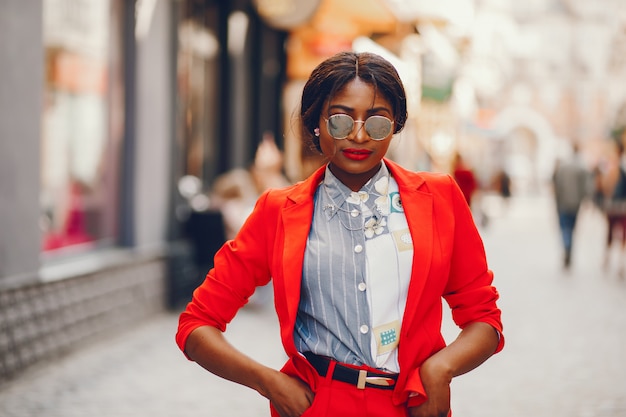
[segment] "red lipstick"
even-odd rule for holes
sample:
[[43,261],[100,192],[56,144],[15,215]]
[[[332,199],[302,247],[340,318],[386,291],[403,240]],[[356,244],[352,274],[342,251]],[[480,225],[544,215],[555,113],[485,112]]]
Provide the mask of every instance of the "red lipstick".
[[343,150],[342,151],[342,152],[346,158],[354,160],[359,160],[357,161],[363,160],[370,156],[372,153],[372,151],[364,149],[348,148]]

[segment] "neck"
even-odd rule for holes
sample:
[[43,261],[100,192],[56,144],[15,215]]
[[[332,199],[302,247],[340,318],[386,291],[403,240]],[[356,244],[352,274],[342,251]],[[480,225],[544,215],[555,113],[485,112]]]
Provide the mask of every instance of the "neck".
[[329,168],[335,177],[345,185],[353,191],[358,192],[379,170],[381,166],[382,162],[377,165],[371,169],[365,172],[356,174],[346,172],[338,169],[332,164],[329,165]]

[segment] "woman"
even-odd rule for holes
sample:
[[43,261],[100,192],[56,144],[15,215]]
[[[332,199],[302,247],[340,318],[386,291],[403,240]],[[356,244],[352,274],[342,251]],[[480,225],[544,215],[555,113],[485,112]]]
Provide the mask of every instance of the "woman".
[[[329,162],[304,181],[284,189],[274,189],[264,193],[238,235],[216,254],[214,266],[181,316],[176,342],[189,358],[215,374],[254,389],[269,399],[272,416],[444,416],[449,415],[451,379],[476,367],[503,346],[498,298],[486,260],[483,245],[464,197],[449,175],[409,172],[384,157],[394,135],[402,129],[407,118],[405,94],[401,80],[392,65],[375,54],[346,52],[333,56],[319,65],[312,73],[303,90],[300,113],[304,133]],[[282,344],[289,358],[280,372],[253,361],[229,345],[221,332],[256,289],[273,279],[275,306],[280,324]],[[442,296],[451,307],[455,322],[463,329],[455,341],[447,347],[441,335]]]

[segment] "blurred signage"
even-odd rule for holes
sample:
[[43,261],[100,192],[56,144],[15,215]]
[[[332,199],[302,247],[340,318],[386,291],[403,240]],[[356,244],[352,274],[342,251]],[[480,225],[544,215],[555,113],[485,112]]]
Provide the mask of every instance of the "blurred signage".
[[288,30],[305,23],[313,16],[320,4],[322,0],[253,0],[253,3],[259,15],[268,26],[281,30]]
[[463,27],[467,27],[470,24],[474,14],[474,2],[470,1],[444,0],[435,1],[429,0],[384,0],[384,2],[396,17],[400,21],[407,22],[424,21],[439,22],[445,24],[451,24]]
[[419,29],[424,47],[424,52],[422,55],[422,97],[432,99],[439,101],[445,101],[449,99],[452,93],[452,88],[458,68],[460,60],[459,54],[447,38],[432,24],[426,23],[419,25]]

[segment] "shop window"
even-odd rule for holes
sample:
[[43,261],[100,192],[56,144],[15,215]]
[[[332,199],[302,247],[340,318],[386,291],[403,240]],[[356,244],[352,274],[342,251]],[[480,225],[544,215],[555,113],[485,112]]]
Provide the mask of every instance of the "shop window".
[[218,107],[217,98],[220,94],[219,67],[220,44],[217,36],[219,13],[219,5],[188,0],[180,3],[181,11],[181,19],[178,26],[177,87],[178,100],[177,121],[178,136],[182,142],[181,147],[184,158],[182,162],[183,174],[198,177],[205,187],[216,174],[217,164],[219,155],[218,122],[221,109]]
[[45,255],[82,252],[96,247],[112,245],[117,239],[119,177],[124,118],[122,63],[122,0],[43,0],[43,39],[45,51],[45,65],[44,104],[42,120],[41,173],[41,209],[42,247]]

